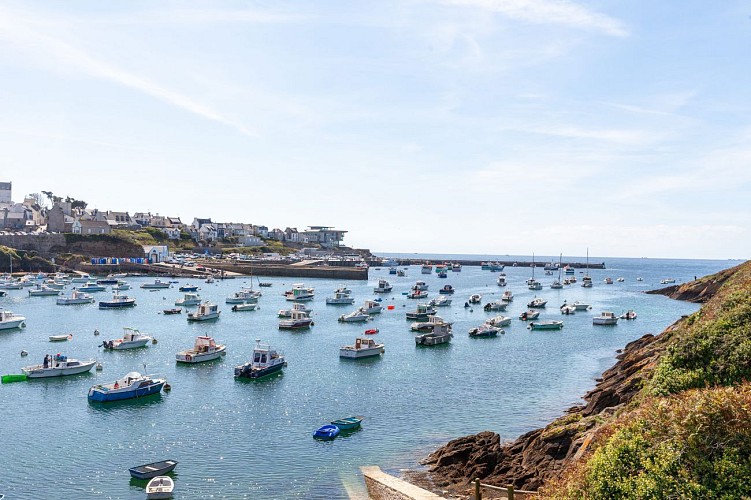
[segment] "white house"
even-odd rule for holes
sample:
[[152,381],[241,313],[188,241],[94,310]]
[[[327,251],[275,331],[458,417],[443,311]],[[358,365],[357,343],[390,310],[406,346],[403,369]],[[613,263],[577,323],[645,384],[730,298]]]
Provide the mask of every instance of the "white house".
[[145,256],[150,263],[156,263],[166,261],[169,257],[169,251],[168,246],[164,245],[154,246],[149,246],[143,245]]

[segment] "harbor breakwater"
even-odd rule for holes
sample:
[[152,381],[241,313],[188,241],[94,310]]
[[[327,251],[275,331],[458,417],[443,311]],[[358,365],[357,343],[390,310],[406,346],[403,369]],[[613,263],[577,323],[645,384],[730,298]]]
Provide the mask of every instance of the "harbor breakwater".
[[[436,259],[406,259],[396,258],[391,260],[395,260],[399,266],[418,265],[426,264],[433,265],[440,265],[448,262],[461,264],[463,266],[481,266],[489,263],[488,261],[472,260]],[[510,260],[506,261],[498,260],[491,263],[507,267],[544,267],[550,264],[545,262],[538,262],[514,260]],[[572,268],[583,269],[606,269],[606,262],[596,263],[568,262],[561,262],[560,267],[564,267],[568,266]],[[373,267],[379,267],[385,265],[381,262],[377,261],[368,262]]]

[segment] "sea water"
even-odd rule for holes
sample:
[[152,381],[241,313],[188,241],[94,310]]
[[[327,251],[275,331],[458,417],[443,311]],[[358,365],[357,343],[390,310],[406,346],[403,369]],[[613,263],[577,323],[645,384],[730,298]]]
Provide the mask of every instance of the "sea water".
[[[343,498],[365,491],[358,466],[377,465],[388,471],[419,467],[418,461],[447,440],[490,429],[508,441],[561,415],[595,385],[594,379],[615,362],[616,350],[646,333],[658,333],[685,314],[695,312],[699,306],[643,292],[661,287],[660,280],[673,277],[679,283],[733,266],[737,261],[718,261],[597,258],[608,268],[588,271],[595,284],[590,290],[580,287],[584,269],[576,269],[577,283],[556,291],[548,287],[554,278],[538,267],[533,272],[546,288],[530,292],[524,283],[533,274],[529,266],[506,267],[507,287],[496,286],[498,274],[469,266],[442,279],[411,265],[403,278],[388,274],[388,268],[370,269],[368,282],[313,279],[263,278],[274,286],[264,289],[257,312],[234,312],[223,300],[232,293],[253,284],[248,277],[208,284],[198,279],[181,279],[170,288],[151,291],[138,287],[154,278],[128,278],[138,307],[126,310],[98,310],[97,305],[57,306],[53,297],[29,297],[26,290],[11,290],[0,302],[0,307],[28,317],[25,329],[0,332],[0,373],[19,373],[22,366],[41,363],[44,355],[60,353],[78,359],[95,358],[103,364],[103,371],[58,379],[36,380],[0,385],[0,419],[3,425],[0,490],[8,498],[145,498],[145,482],[130,479],[128,467],[169,458],[177,460],[175,498]],[[453,323],[454,338],[449,345],[417,347],[404,315],[419,303],[403,295],[417,280],[427,281],[432,298],[445,283],[456,288],[451,307],[440,308],[438,315]],[[165,376],[172,386],[171,392],[138,400],[106,404],[89,404],[86,395],[90,386],[119,379],[131,370]],[[314,327],[300,332],[278,330],[277,311],[291,306],[282,293],[300,280],[317,290],[312,303]],[[233,367],[249,360],[256,338],[285,353],[289,366],[279,375],[256,381],[234,380]],[[177,287],[186,283],[200,285],[199,295],[220,305],[221,318],[213,322],[187,323],[186,314],[162,315],[182,294]],[[209,335],[227,346],[226,358],[197,365],[176,365],[175,353],[191,347],[197,335]],[[393,292],[382,295],[384,311],[366,324],[339,323],[337,318],[377,295],[372,292],[380,277],[393,284]],[[350,344],[369,327],[381,330],[374,338],[386,345],[383,356],[356,361],[339,359],[339,346]],[[539,319],[564,320],[562,331],[530,331],[518,317],[535,295],[549,300]],[[312,431],[329,421],[352,415],[366,416],[360,430],[327,442],[313,440]],[[123,327],[133,327],[155,337],[159,343],[128,351],[102,351],[101,341],[121,337]],[[513,317],[512,325],[496,338],[470,338],[466,332],[495,314]],[[506,288],[516,297],[505,313],[484,312],[481,306],[463,307],[471,294],[482,294],[482,304],[498,299]],[[592,326],[592,317],[603,311],[623,312],[633,308],[639,318],[610,327]],[[327,306],[324,299],[345,283],[357,302],[350,306]],[[591,303],[592,310],[562,317],[558,307],[565,301]],[[50,344],[49,335],[72,333],[71,341]],[[604,277],[625,280],[605,285]],[[480,256],[475,258],[511,260],[507,257]],[[109,293],[99,292],[96,299],[109,298]],[[537,257],[538,263],[557,259]]]

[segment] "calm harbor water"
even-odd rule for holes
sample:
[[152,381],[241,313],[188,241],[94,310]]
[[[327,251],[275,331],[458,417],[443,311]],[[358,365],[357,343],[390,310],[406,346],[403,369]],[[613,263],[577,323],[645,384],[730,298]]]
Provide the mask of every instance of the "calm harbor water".
[[[104,364],[104,371],[54,380],[39,380],[0,385],[0,417],[4,424],[0,490],[8,499],[56,496],[63,491],[66,498],[145,498],[145,483],[130,480],[128,467],[166,458],[177,459],[175,498],[343,498],[365,490],[357,467],[376,464],[389,471],[417,467],[417,461],[443,442],[464,435],[492,429],[508,440],[546,423],[580,400],[602,371],[613,364],[616,350],[645,333],[656,333],[699,306],[642,293],[662,286],[659,280],[673,277],[680,283],[736,265],[739,261],[719,261],[597,258],[591,262],[605,261],[608,269],[591,271],[595,285],[591,290],[580,287],[582,270],[577,270],[578,283],[555,291],[548,287],[554,277],[534,270],[545,289],[532,293],[524,283],[532,271],[527,267],[506,267],[508,286],[516,298],[505,314],[515,319],[505,334],[494,339],[469,339],[467,331],[495,314],[462,307],[471,293],[483,294],[483,304],[499,298],[504,289],[495,285],[498,274],[468,266],[445,279],[421,274],[418,266],[408,267],[406,278],[388,274],[388,269],[371,269],[369,282],[346,282],[357,302],[352,306],[327,306],[324,299],[343,283],[330,280],[303,280],[317,292],[311,303],[315,325],[306,332],[279,331],[277,310],[291,306],[281,294],[300,278],[263,278],[274,286],[263,290],[259,311],[234,313],[223,299],[250,283],[248,278],[207,283],[183,278],[170,289],[151,291],[138,288],[149,278],[127,278],[139,306],[123,311],[99,310],[96,305],[56,306],[54,297],[29,297],[26,290],[11,290],[0,302],[0,307],[28,317],[26,329],[0,332],[0,373],[19,373],[22,366],[41,362],[45,354],[59,352],[78,359],[96,358]],[[403,295],[416,280],[427,281],[431,298],[447,282],[456,288],[452,306],[438,310],[443,318],[455,324],[452,344],[434,347],[416,347],[404,313],[418,304]],[[168,377],[172,392],[138,401],[93,405],[85,399],[89,386],[119,378],[129,371],[143,371]],[[256,338],[284,351],[289,365],[282,374],[260,381],[235,381],[232,367],[248,360]],[[187,283],[199,284],[201,297],[220,303],[221,318],[215,322],[188,324],[185,314],[166,316],[160,312],[182,296],[177,287]],[[191,346],[196,335],[210,335],[229,347],[224,360],[192,366],[176,366],[174,353]],[[383,305],[394,305],[366,325],[338,323],[336,318],[375,296],[373,288],[381,276],[391,281],[395,291],[383,296]],[[356,361],[339,360],[338,348],[374,326],[387,351],[381,358]],[[530,332],[518,316],[535,294],[550,301],[539,319],[562,319],[566,325],[562,331]],[[357,414],[366,416],[361,430],[331,442],[315,442],[311,432],[329,420]],[[98,347],[102,340],[120,337],[123,327],[132,326],[159,339],[157,344],[131,351],[105,352]],[[618,313],[634,308],[639,318],[610,327],[593,327],[591,317],[606,309]],[[563,317],[557,307],[565,300],[590,302],[592,311]],[[73,333],[72,341],[48,343],[48,335]],[[602,279],[622,277],[626,281],[606,286]],[[109,292],[99,292],[96,299],[109,298]]]

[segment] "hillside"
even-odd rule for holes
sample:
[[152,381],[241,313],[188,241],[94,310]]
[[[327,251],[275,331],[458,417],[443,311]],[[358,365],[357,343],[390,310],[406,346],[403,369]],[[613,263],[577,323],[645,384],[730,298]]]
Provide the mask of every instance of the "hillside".
[[486,432],[453,440],[426,458],[430,473],[420,481],[436,488],[465,492],[472,478],[479,477],[484,483],[536,490],[551,498],[691,497],[696,496],[735,498],[751,495],[751,426],[747,426],[751,389],[744,381],[751,375],[751,262],[686,284],[657,291],[671,297],[705,303],[700,311],[677,321],[658,336],[647,335],[627,345],[612,368],[606,371],[594,390],[585,396],[586,405],[573,408],[546,427],[528,433],[509,443],[501,443],[498,434]]

